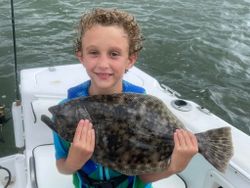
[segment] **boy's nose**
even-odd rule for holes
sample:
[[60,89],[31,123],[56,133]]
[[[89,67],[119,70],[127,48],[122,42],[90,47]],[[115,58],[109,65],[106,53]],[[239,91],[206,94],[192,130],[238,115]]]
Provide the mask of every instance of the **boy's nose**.
[[98,66],[103,67],[108,67],[109,61],[108,57],[105,55],[101,55],[98,61]]

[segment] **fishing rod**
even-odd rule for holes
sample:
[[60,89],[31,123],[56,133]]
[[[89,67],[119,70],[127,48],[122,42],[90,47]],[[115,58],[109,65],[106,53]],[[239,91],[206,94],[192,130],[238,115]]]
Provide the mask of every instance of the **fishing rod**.
[[[13,41],[14,59],[15,80],[16,86],[16,99],[18,102],[20,98],[19,93],[18,83],[17,76],[17,66],[16,49],[16,42],[15,25],[14,9],[14,5],[13,0],[10,1],[11,7],[11,17],[12,27]],[[3,137],[3,127],[11,118],[6,119],[5,109],[5,105],[0,103],[0,142],[4,143],[5,141]]]
[[17,61],[16,44],[16,37],[15,26],[15,22],[14,5],[13,0],[10,0],[11,6],[11,14],[12,30],[13,44],[14,60],[14,64],[15,78],[16,94],[16,100],[20,100],[19,88],[18,83],[18,74]]
[[[19,106],[20,104],[20,97],[18,83],[18,76],[17,63],[16,46],[16,41],[15,24],[14,7],[14,5],[13,0],[10,0],[11,8],[11,15],[12,29],[13,45],[14,59],[14,63],[15,79],[16,97],[16,106]],[[4,143],[5,141],[3,137],[3,126],[12,118],[6,118],[5,107],[5,105],[4,104],[0,104],[0,142]]]

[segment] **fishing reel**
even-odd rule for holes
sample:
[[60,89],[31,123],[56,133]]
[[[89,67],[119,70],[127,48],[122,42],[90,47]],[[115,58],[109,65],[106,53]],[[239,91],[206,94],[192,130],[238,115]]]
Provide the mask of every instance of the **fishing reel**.
[[0,105],[0,124],[2,124],[6,123],[5,110],[5,105]]
[[6,116],[5,105],[0,104],[0,142],[5,142],[3,138],[3,127],[10,119],[11,118],[6,118]]

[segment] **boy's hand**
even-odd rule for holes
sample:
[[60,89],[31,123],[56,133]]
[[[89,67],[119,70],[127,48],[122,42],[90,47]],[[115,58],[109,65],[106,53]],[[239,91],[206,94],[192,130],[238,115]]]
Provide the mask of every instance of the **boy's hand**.
[[169,167],[172,172],[175,173],[182,172],[180,171],[184,170],[192,158],[197,152],[198,154],[198,144],[195,135],[190,132],[186,130],[180,129],[178,129],[174,134],[174,140],[175,144],[173,152],[171,158],[171,162]]
[[69,151],[68,156],[66,160],[67,166],[71,168],[74,172],[75,171],[81,168],[91,157],[94,151],[95,143],[95,133],[92,124],[89,120],[80,120],[76,129],[76,131],[72,142]]

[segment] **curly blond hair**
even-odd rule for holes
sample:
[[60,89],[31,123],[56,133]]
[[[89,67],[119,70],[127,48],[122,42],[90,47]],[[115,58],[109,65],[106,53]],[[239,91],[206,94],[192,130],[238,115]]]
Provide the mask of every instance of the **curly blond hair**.
[[75,52],[81,52],[82,48],[82,38],[86,31],[92,27],[93,26],[98,24],[104,26],[109,26],[116,25],[124,29],[128,36],[129,48],[129,55],[139,52],[142,48],[142,43],[143,37],[140,30],[139,26],[134,17],[126,12],[120,10],[114,9],[107,9],[97,8],[83,15],[82,16],[79,23],[77,30],[77,34],[75,42]]

